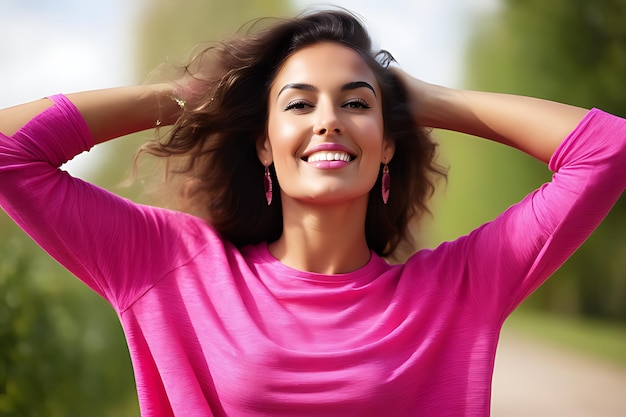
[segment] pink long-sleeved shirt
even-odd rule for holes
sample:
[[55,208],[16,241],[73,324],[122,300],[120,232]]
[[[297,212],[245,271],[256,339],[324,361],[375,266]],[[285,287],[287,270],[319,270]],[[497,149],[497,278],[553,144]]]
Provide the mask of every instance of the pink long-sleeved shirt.
[[593,109],[550,159],[553,179],[494,220],[460,239],[414,254],[405,265],[390,265],[373,253],[368,265],[349,274],[323,275],[290,269],[272,256],[264,244],[239,249],[221,239],[206,221],[183,213],[135,204],[57,169],[62,163],[94,145],[88,129],[75,107],[64,96],[54,96],[55,105],[36,117],[11,138],[0,134],[0,204],[46,251],[112,304],[124,327],[134,367],[142,416],[466,416],[483,416],[489,413],[491,381],[498,335],[505,317],[583,242],[619,198],[626,185],[626,121]]

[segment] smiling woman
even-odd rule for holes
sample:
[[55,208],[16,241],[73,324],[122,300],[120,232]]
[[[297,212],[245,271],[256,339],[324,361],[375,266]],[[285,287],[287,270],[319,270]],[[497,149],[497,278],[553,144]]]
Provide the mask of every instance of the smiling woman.
[[[301,19],[276,21],[276,27],[263,21],[256,23],[257,31],[200,51],[186,68],[186,73],[179,82],[179,91],[189,102],[166,143],[153,142],[146,145],[144,151],[158,155],[182,154],[185,161],[181,181],[187,185],[178,207],[206,218],[228,240],[240,246],[278,240],[286,224],[291,223],[282,216],[292,214],[299,217],[294,206],[300,199],[284,200],[293,192],[313,203],[343,199],[348,211],[365,219],[365,229],[359,224],[360,238],[365,232],[366,242],[360,242],[361,259],[369,259],[369,249],[380,255],[390,255],[403,240],[410,240],[408,224],[413,218],[427,211],[427,201],[434,190],[434,180],[445,171],[435,163],[436,146],[423,128],[414,124],[405,92],[398,78],[386,68],[393,57],[384,51],[377,53],[371,50],[371,41],[363,26],[353,17],[345,13],[316,13]],[[340,172],[312,170],[313,164],[302,164],[301,157],[308,157],[314,145],[332,147],[322,150],[342,150],[352,159]],[[381,196],[382,164],[388,164],[391,172],[398,170],[407,175],[391,176],[391,186],[395,191],[385,204]],[[262,181],[266,167],[270,178],[281,187],[273,187],[272,205],[264,204]],[[383,142],[387,148],[386,155],[359,152],[357,140],[365,143],[378,140],[381,153]],[[328,253],[352,260],[345,250],[355,243],[337,240],[337,251],[324,244]],[[347,123],[348,134],[336,135],[335,128],[317,125],[328,123]],[[272,152],[277,145],[290,145],[294,158]],[[327,153],[312,156],[319,166],[343,166],[343,161],[318,163]],[[301,168],[307,168],[309,177],[295,176],[290,167],[296,163]],[[361,182],[346,182],[337,176],[347,172]],[[340,193],[322,193],[323,185],[342,188]],[[313,134],[313,129],[330,129],[325,135]],[[331,230],[335,226],[325,217],[324,225]],[[392,160],[393,148],[398,148],[398,156]],[[257,30],[262,23],[268,25],[267,29]],[[323,208],[308,204],[308,210]],[[331,173],[335,178],[334,184],[329,184]],[[358,168],[367,166],[376,168],[367,170]],[[361,206],[356,210],[357,196]],[[286,211],[282,204],[291,204]]]
[[[605,113],[532,98],[449,89],[423,82],[387,65],[391,55],[374,53],[362,23],[345,11],[321,11],[279,21],[200,51],[176,82],[57,96],[3,110],[0,119],[0,204],[43,248],[114,306],[125,331],[134,367],[143,416],[365,416],[481,416],[488,415],[492,372],[499,332],[506,317],[575,250],[602,220],[626,187],[626,120]],[[424,212],[436,176],[442,175],[426,127],[451,129],[507,144],[546,162],[555,173],[552,181],[469,235],[414,254],[403,264],[391,265],[382,258],[408,236],[407,222]],[[182,200],[201,216],[136,204],[60,172],[57,166],[96,143],[154,126],[155,122],[174,125],[164,140],[149,142],[142,150],[172,161],[170,174],[180,179]]]

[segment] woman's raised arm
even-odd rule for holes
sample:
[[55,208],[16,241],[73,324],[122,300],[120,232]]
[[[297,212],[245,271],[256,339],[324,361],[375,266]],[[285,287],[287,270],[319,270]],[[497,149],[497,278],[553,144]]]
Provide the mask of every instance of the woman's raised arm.
[[[150,85],[107,89],[69,94],[67,96],[78,109],[86,121],[93,136],[95,144],[128,134],[155,127],[157,120],[164,125],[173,123],[180,113],[180,106],[174,98],[173,87],[167,84]],[[45,99],[36,101],[0,110],[0,132],[11,136],[33,117],[52,105],[52,101]]]
[[409,75],[402,70],[394,69],[408,90],[416,120],[420,125],[465,133],[492,140],[517,148],[542,161],[547,163],[559,145],[579,123],[588,111],[582,108],[540,99],[513,95],[452,89],[424,82]]

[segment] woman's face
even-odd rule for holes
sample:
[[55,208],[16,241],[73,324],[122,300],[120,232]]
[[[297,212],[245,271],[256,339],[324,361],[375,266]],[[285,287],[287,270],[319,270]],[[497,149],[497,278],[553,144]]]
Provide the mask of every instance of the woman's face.
[[284,203],[289,198],[316,204],[331,204],[360,198],[367,201],[367,197],[377,178],[381,162],[388,162],[393,155],[394,145],[383,138],[383,125],[381,93],[375,76],[363,59],[352,49],[335,43],[327,42],[305,47],[288,58],[278,73],[270,89],[267,137],[258,151],[260,161],[266,165],[274,163]]

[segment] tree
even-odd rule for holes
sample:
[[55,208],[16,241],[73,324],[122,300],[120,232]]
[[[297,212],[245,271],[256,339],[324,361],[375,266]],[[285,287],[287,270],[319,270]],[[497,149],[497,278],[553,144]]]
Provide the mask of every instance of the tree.
[[226,36],[230,36],[238,29],[251,20],[266,17],[283,16],[290,11],[290,2],[286,0],[236,0],[228,1],[194,0],[179,1],[173,0],[158,0],[149,3],[139,35],[140,48],[139,67],[143,76],[153,69],[159,64],[167,60],[179,61],[186,58],[186,54],[198,43],[218,41]]
[[[626,38],[626,0],[587,1],[583,0],[503,0],[501,9],[496,18],[482,20],[470,46],[468,56],[468,86],[473,88],[522,94],[550,99],[588,107],[597,107],[621,116],[626,116]],[[623,196],[606,220],[583,246],[549,282],[532,297],[531,303],[545,308],[626,322],[626,202]],[[515,170],[515,174],[536,182],[547,179],[547,174],[528,159],[518,158],[508,163]],[[509,155],[499,154],[498,159],[509,159]],[[517,186],[512,178],[510,186]],[[480,161],[483,155],[476,155]]]

